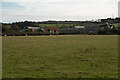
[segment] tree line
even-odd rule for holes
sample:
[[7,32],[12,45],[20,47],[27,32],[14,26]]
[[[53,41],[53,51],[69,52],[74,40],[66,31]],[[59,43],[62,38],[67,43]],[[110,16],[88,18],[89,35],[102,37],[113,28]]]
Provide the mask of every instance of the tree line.
[[[102,19],[99,21],[44,21],[40,22],[30,21],[23,21],[19,22],[7,23],[2,23],[2,31],[3,33],[8,32],[18,32],[24,28],[26,26],[42,27],[39,25],[44,24],[63,24],[60,28],[71,27],[75,26],[79,26],[80,24],[80,26],[93,27],[97,27],[103,25],[107,23],[111,24],[115,24],[120,23],[120,18],[108,18],[106,19]],[[98,33],[101,34],[112,33],[110,32],[117,33],[115,32],[119,33],[119,28],[113,28],[112,30],[106,29],[99,30]],[[74,24],[72,26],[68,26],[64,25],[65,24]],[[53,27],[59,27],[57,25]],[[117,26],[120,27],[120,25]]]

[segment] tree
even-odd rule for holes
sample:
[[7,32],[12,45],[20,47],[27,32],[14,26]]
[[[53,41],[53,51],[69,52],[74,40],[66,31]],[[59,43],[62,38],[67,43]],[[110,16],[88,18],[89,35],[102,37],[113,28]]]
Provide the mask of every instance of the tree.
[[18,25],[15,24],[11,26],[12,30],[14,30],[18,31],[19,29]]
[[2,25],[2,32],[6,32],[9,31],[10,28],[6,25]]
[[111,31],[113,34],[117,34],[117,28],[115,27],[114,26],[111,30]]

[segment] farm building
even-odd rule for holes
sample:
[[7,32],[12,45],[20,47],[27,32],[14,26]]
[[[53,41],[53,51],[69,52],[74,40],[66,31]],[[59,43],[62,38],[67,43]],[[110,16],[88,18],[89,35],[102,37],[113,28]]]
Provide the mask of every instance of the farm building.
[[43,29],[47,30],[50,34],[59,34],[59,28],[55,27],[46,27]]
[[81,34],[86,32],[85,28],[87,27],[84,26],[73,26],[80,31],[78,32],[81,33]]
[[75,26],[72,28],[64,28],[60,29],[60,34],[86,34],[91,32],[95,32],[101,29],[101,27],[95,26],[91,27],[79,26]]
[[78,29],[82,29],[86,27],[84,26],[73,26]]
[[85,33],[85,26],[75,26],[71,28],[64,28],[60,29],[60,34],[80,34]]
[[24,27],[23,30],[19,31],[22,32],[34,32],[41,31],[41,28],[39,27],[32,27],[26,26],[28,27]]

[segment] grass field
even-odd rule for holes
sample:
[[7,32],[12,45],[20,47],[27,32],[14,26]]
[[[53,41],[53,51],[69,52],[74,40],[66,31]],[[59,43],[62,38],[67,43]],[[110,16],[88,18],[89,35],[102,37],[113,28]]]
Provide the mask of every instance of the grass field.
[[112,36],[114,35],[109,36],[95,35],[74,35],[62,36],[58,35],[60,36],[35,36],[31,37],[27,36],[19,37],[14,36],[8,37],[3,37],[2,42],[3,40],[3,75],[2,73],[3,78],[117,78],[118,76],[118,36]]
[[116,27],[119,27],[120,25],[120,23],[112,24]]
[[39,24],[40,27],[52,26],[53,27],[59,27],[59,28],[63,26],[70,27],[68,26],[73,26],[73,24]]

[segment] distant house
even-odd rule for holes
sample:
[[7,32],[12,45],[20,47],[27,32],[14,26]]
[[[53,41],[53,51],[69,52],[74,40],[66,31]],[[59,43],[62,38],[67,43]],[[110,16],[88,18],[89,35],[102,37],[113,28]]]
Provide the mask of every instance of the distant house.
[[22,32],[33,32],[42,31],[40,27],[32,27],[26,26],[28,27],[24,27],[23,30],[19,31]]
[[49,33],[54,34],[59,34],[59,28],[55,27],[45,27],[44,29],[48,31]]

